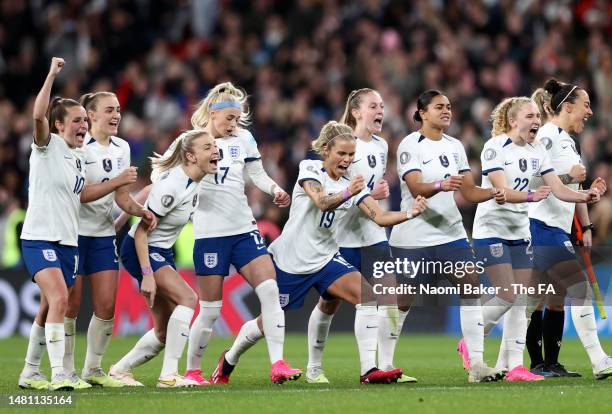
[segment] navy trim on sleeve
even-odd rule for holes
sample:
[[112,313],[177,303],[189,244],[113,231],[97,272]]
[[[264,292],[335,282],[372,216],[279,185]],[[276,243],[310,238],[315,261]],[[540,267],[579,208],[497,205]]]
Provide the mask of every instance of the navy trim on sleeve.
[[372,196],[368,193],[364,195],[361,198],[357,200],[356,205],[359,205],[362,201],[366,199],[366,198]]
[[415,169],[411,169],[407,171],[402,175],[401,179],[403,180],[406,175],[412,172],[417,171],[421,172],[421,169],[417,168],[413,168]]
[[472,170],[469,168],[465,168],[467,169],[462,169],[457,172],[461,173],[465,172],[469,172]]
[[165,216],[160,215],[152,209],[149,207],[147,207],[148,210],[152,212],[155,216],[159,218],[163,218]]
[[484,170],[482,171],[482,175],[488,175],[488,173],[495,171],[503,171],[503,168],[499,167],[495,167],[490,169]]
[[110,143],[118,147],[120,147],[120,145],[119,145],[112,140],[112,138],[110,138]]
[[551,172],[554,172],[554,168],[550,168],[540,173],[541,177],[542,176]]
[[261,157],[248,157],[250,158],[245,158],[244,161],[246,163],[255,161],[260,160],[261,160]]
[[320,183],[321,185],[321,182],[315,178],[307,177],[308,178],[304,178],[298,181],[298,184],[303,187],[303,183],[306,181],[315,181]]

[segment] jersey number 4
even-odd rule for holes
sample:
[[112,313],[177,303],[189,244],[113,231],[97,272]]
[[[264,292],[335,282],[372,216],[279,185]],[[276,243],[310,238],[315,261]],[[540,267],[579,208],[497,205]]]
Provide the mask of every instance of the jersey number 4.
[[223,184],[228,174],[230,167],[220,167],[220,170],[224,173],[219,177],[220,173],[215,173],[215,184]]

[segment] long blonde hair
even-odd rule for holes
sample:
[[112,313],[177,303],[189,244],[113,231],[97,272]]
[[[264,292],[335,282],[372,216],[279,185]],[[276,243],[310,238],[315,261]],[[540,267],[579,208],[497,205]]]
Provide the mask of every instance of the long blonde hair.
[[204,130],[200,129],[185,131],[178,137],[162,155],[155,153],[153,157],[149,157],[152,167],[151,180],[156,181],[160,174],[178,165],[182,165],[187,163],[187,158],[186,154],[193,151],[194,140],[209,133]]
[[250,124],[251,114],[247,104],[247,96],[245,92],[239,88],[235,86],[230,82],[225,82],[217,85],[209,91],[207,95],[198,105],[191,118],[191,122],[194,129],[200,129],[206,127],[210,121],[211,109],[211,105],[227,102],[238,103],[242,111],[238,122],[240,126],[245,127]]
[[514,118],[522,106],[527,103],[533,102],[531,98],[527,97],[512,97],[504,99],[501,103],[496,106],[491,115],[492,125],[492,136],[498,136],[511,130],[509,119]]
[[347,125],[355,130],[357,122],[355,118],[352,113],[352,109],[358,109],[361,104],[364,95],[371,92],[375,92],[375,90],[368,88],[362,88],[357,90],[353,90],[349,95],[346,102],[344,112],[339,122]]
[[543,88],[538,88],[532,94],[531,98],[536,104],[540,112],[541,116],[542,124],[547,123],[550,118],[554,115],[554,113],[551,107],[551,100],[552,96],[548,91]]
[[335,121],[330,121],[323,126],[317,139],[312,142],[312,149],[321,156],[326,148],[332,148],[337,138],[338,139],[344,139],[355,140],[352,128],[345,124]]

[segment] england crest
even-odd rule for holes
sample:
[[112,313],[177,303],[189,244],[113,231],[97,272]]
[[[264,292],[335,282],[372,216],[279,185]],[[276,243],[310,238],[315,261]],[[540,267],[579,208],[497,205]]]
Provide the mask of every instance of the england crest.
[[525,172],[527,169],[527,160],[523,158],[519,159],[519,167],[522,172]]
[[151,252],[149,256],[152,257],[150,258],[157,262],[161,262],[160,263],[165,261],[164,257],[160,254],[156,252],[153,252],[152,254]]
[[107,158],[102,160],[103,169],[107,172],[110,172],[112,169],[112,162],[110,158]]
[[501,243],[496,243],[489,246],[491,255],[492,257],[499,258],[503,256],[503,244]]
[[386,164],[386,154],[381,152],[380,155],[381,162],[383,166]]
[[570,253],[575,254],[575,251],[573,246],[571,242],[572,241],[567,240],[563,242],[565,243],[564,244],[567,249]]
[[445,154],[441,155],[440,154],[439,158],[442,166],[446,168],[449,166],[449,161]]
[[530,159],[531,163],[531,167],[534,172],[538,170],[539,166],[539,159],[535,158],[532,158]]
[[458,166],[460,162],[460,158],[458,153],[453,153],[453,157],[455,161],[455,162]]
[[213,268],[217,266],[218,260],[217,253],[204,253],[204,263],[207,268]]
[[371,168],[375,168],[376,164],[376,156],[371,154],[367,156],[368,164]]
[[47,261],[53,262],[57,260],[57,256],[55,251],[51,249],[44,249],[46,250],[42,250],[43,256]]
[[230,156],[231,159],[235,159],[239,158],[240,152],[240,147],[238,146],[229,146],[229,150]]
[[279,294],[279,300],[281,308],[286,306],[289,302],[289,294]]
[[117,160],[117,167],[119,171],[123,170],[124,165],[124,161],[123,157],[118,157]]

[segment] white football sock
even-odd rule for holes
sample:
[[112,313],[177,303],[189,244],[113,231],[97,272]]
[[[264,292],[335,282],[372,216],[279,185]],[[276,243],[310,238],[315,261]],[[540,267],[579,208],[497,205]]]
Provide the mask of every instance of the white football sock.
[[387,305],[380,305],[377,310],[378,320],[378,332],[377,336],[378,354],[378,367],[383,370],[390,370],[394,368],[393,359],[394,361],[394,354],[402,329],[405,319],[410,311],[402,311],[398,309],[397,305],[385,306]]
[[283,352],[285,332],[285,315],[280,305],[279,298],[279,291],[276,280],[269,279],[256,286],[255,291],[261,303],[261,315],[264,333],[268,347],[269,357],[272,364],[283,358]]
[[200,370],[202,356],[211,338],[215,321],[217,320],[221,313],[222,301],[199,301],[200,307],[199,313],[190,330],[187,357],[187,370]]
[[229,351],[225,354],[225,358],[228,363],[232,365],[237,365],[240,357],[243,354],[260,340],[264,336],[257,324],[257,319],[253,319],[245,323],[241,328]]
[[602,348],[599,340],[592,302],[593,295],[589,283],[585,281],[571,286],[567,290],[567,294],[571,299],[571,312],[573,323],[584,348],[588,355],[592,366],[595,367],[603,359],[607,356]]
[[460,299],[460,322],[464,340],[468,349],[470,365],[479,362],[483,362],[484,340],[484,327],[482,315],[482,308],[480,299]]
[[85,362],[82,374],[84,377],[92,368],[100,368],[102,363],[102,359],[107,349],[112,337],[114,322],[114,318],[109,320],[105,320],[98,318],[94,313],[90,321],[87,334],[87,349]]
[[[515,305],[505,314],[503,339],[502,340],[505,357],[505,366],[509,371],[518,366],[523,365],[523,353],[524,353],[528,323],[527,319],[525,315],[526,311],[525,305]],[[498,357],[498,363],[500,362]]]
[[75,349],[76,318],[72,318],[64,317],[65,346],[65,350],[63,360],[63,364],[66,374],[69,374],[75,371],[74,355]]
[[119,371],[131,371],[132,369],[141,365],[157,356],[164,347],[164,343],[160,342],[156,336],[154,329],[151,329],[141,337],[135,345],[120,361],[115,364],[115,368]]
[[527,295],[526,300],[526,317],[528,321],[528,325],[530,323],[531,317],[533,313],[537,308],[541,301],[541,297],[536,297]]
[[356,309],[354,328],[359,352],[361,369],[361,375],[363,375],[376,366],[376,352],[377,342],[378,320],[377,309],[375,304],[357,304]]
[[170,317],[167,328],[166,335],[166,344],[161,372],[160,377],[164,377],[172,374],[178,373],[178,364],[183,352],[185,346],[189,337],[189,325],[194,313],[194,309],[181,305],[177,305]]
[[45,330],[44,326],[40,326],[34,321],[30,330],[28,346],[25,361],[24,369],[23,371],[25,375],[40,371],[40,367],[41,361],[46,345]]
[[64,323],[47,323],[45,325],[45,335],[50,363],[52,371],[52,377],[56,375],[64,372],[63,362],[65,350],[65,340]]
[[321,367],[322,363],[322,357],[324,349],[328,336],[331,323],[334,315],[333,314],[329,315],[321,311],[316,304],[310,316],[308,326],[308,368],[315,367]]
[[505,300],[496,296],[494,296],[483,305],[482,306],[483,319],[484,327],[484,334],[488,335],[492,329],[496,326],[500,319],[511,307],[512,303]]

